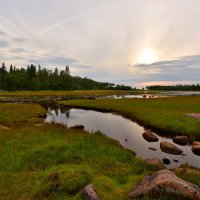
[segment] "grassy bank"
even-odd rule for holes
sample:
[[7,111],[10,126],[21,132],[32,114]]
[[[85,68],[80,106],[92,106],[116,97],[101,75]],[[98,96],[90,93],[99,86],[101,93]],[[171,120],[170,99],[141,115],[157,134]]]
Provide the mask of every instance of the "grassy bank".
[[32,199],[81,199],[81,191],[88,183],[92,183],[97,191],[101,199],[110,200],[115,199],[123,200],[128,198],[128,193],[143,176],[154,171],[152,167],[145,164],[143,161],[136,159],[133,153],[124,149],[115,142],[100,133],[90,134],[82,131],[67,129],[63,127],[54,125],[46,125],[42,124],[42,120],[35,118],[37,112],[43,112],[43,108],[35,104],[0,104],[0,111],[5,113],[0,118],[0,124],[6,124],[10,129],[0,128],[0,199],[8,200],[15,199],[23,200]]
[[141,93],[144,91],[134,90],[129,91],[123,90],[87,90],[83,91],[20,91],[8,92],[4,91],[0,92],[0,97],[30,97],[53,96],[69,96],[69,97],[73,96],[77,97],[81,97],[89,95],[100,96],[111,95],[115,95],[132,94],[136,94]]
[[167,98],[145,99],[109,99],[87,100],[74,100],[59,102],[64,105],[70,106],[100,110],[117,112],[129,117],[138,121],[144,125],[160,130],[164,134],[168,132],[172,134],[183,134],[198,137],[200,136],[200,122],[196,119],[186,116],[186,114],[191,113],[200,113],[200,97],[175,97],[171,98]]

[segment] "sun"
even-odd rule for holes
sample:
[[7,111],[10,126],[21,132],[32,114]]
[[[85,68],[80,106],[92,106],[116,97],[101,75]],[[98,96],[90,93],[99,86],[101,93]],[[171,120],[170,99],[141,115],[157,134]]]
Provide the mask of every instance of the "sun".
[[145,49],[140,53],[139,58],[139,63],[146,64],[151,64],[157,61],[157,57],[156,52],[152,49]]

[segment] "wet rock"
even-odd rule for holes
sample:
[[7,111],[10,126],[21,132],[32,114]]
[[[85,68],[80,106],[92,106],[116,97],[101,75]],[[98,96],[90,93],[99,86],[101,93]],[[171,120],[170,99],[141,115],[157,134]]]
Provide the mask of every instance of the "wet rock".
[[158,169],[164,169],[165,167],[162,162],[159,158],[153,157],[155,158],[149,158],[144,160],[149,164],[154,166]]
[[146,176],[136,187],[133,191],[129,193],[129,197],[132,199],[138,198],[145,197],[149,194],[152,197],[157,197],[165,199],[165,195],[170,198],[169,199],[194,200],[199,200],[200,198],[200,188],[194,184],[191,183],[181,179],[178,177],[172,172],[166,169],[164,169],[157,172],[150,176]]
[[38,113],[38,117],[41,118],[46,118],[47,116],[47,115],[42,113]]
[[163,163],[166,165],[168,165],[172,162],[167,158],[163,158]]
[[99,200],[99,199],[92,185],[93,184],[90,184],[86,186],[83,191],[83,199],[86,200]]
[[76,126],[71,126],[70,129],[75,129],[84,130],[84,126],[82,125],[74,125]]
[[175,155],[180,155],[183,151],[174,145],[169,142],[165,141],[164,141],[160,143],[160,147],[163,152]]
[[196,141],[194,141],[192,145],[192,150],[194,154],[199,155],[200,155],[200,142]]
[[159,140],[158,137],[151,132],[149,131],[145,131],[142,136],[143,136],[143,138],[149,142],[157,142]]
[[147,148],[153,151],[157,151],[157,149],[152,147]]
[[189,142],[189,138],[186,136],[177,136],[173,138],[173,142],[181,145],[185,145]]

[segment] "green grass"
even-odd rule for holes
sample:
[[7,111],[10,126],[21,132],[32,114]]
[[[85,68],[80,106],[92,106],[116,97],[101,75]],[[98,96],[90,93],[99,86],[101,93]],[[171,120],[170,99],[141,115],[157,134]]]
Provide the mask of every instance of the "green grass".
[[185,115],[191,113],[200,113],[200,97],[174,97],[172,98],[167,98],[145,99],[109,99],[87,100],[74,100],[59,102],[62,104],[69,106],[94,109],[98,110],[111,111],[117,112],[129,118],[134,119],[146,126],[160,130],[164,134],[168,132],[172,134],[184,134],[192,136],[200,136],[200,123],[198,120]]
[[134,94],[141,93],[144,91],[136,90],[129,91],[121,90],[86,90],[84,91],[23,91],[5,92],[7,91],[0,92],[0,96],[1,98],[4,97],[29,97],[46,96],[71,96],[80,97],[90,95],[102,96],[107,95],[112,95],[129,94]]
[[[150,174],[156,171],[155,167],[148,165],[143,161],[136,158],[133,152],[122,148],[117,142],[108,138],[99,132],[92,134],[83,131],[68,129],[62,126],[48,125],[37,126],[42,121],[34,118],[37,112],[44,112],[43,108],[35,104],[0,104],[1,110],[7,118],[1,118],[1,122],[6,122],[7,124],[15,122],[8,131],[0,128],[0,199],[9,200],[20,200],[35,199],[40,200],[44,199],[61,200],[82,200],[82,190],[88,183],[92,183],[101,200],[124,200],[128,199],[128,194],[145,175]],[[200,179],[198,175],[190,180],[200,185],[196,179]],[[152,200],[151,196],[146,196],[144,200]],[[15,113],[22,113],[18,116],[10,111],[15,109]],[[158,198],[163,200],[163,197]]]
[[9,104],[0,104],[0,124],[5,123],[7,124],[8,123],[20,122],[29,120],[32,118],[33,118],[37,117],[37,113],[39,112],[44,113],[45,111],[42,107],[36,104],[11,104],[7,103]]
[[[136,158],[134,154],[128,150],[124,149],[116,143],[116,141],[110,139],[100,133],[90,134],[82,131],[67,129],[61,126],[51,125],[44,125],[39,127],[35,126],[37,122],[33,122],[25,121],[26,117],[34,117],[37,111],[42,111],[41,107],[34,104],[14,104],[15,112],[20,112],[22,116],[18,118],[10,112],[12,104],[0,104],[2,111],[6,114],[8,122],[17,122],[17,125],[13,124],[11,129],[7,130],[0,130],[0,198],[5,199],[17,199],[21,200],[32,199],[81,199],[81,191],[88,183],[92,183],[97,191],[101,199],[109,200],[114,199],[128,199],[128,193],[144,175],[154,172],[155,168],[146,164],[142,161]],[[32,108],[31,115],[27,114],[27,108]],[[0,119],[3,121],[6,119]]]

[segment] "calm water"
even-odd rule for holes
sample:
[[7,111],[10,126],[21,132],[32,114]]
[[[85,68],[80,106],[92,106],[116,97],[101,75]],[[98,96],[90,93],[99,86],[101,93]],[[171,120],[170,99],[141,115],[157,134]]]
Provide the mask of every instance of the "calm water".
[[[131,94],[129,95],[113,95],[98,97],[101,98],[116,99],[130,98],[154,98],[163,97],[167,97],[163,95],[158,95],[146,94],[138,95]],[[145,95],[145,97],[143,96]]]
[[[162,137],[156,134],[159,139],[159,141],[151,143],[147,142],[142,136],[143,132],[145,131],[144,127],[143,127],[132,121],[121,116],[110,113],[105,113],[88,110],[76,109],[69,109],[71,110],[63,109],[54,109],[48,108],[47,118],[45,120],[46,123],[50,123],[52,122],[70,127],[78,124],[84,125],[85,129],[91,133],[99,130],[106,135],[111,138],[118,140],[124,147],[134,151],[137,155],[139,157],[144,159],[147,158],[157,157],[161,159],[166,158],[170,159],[171,163],[165,166],[169,168],[177,167],[182,164],[187,162],[193,166],[200,167],[200,156],[195,155],[191,150],[191,145],[183,146],[176,144],[174,144],[178,147],[183,150],[183,154],[178,156],[165,153],[160,150],[160,141],[167,141],[174,142],[169,138]],[[156,151],[150,150],[149,147],[156,148]],[[178,160],[178,163],[174,161],[172,160]]]
[[200,91],[170,91],[168,92],[163,92],[159,93],[162,95],[173,96],[200,96]]

